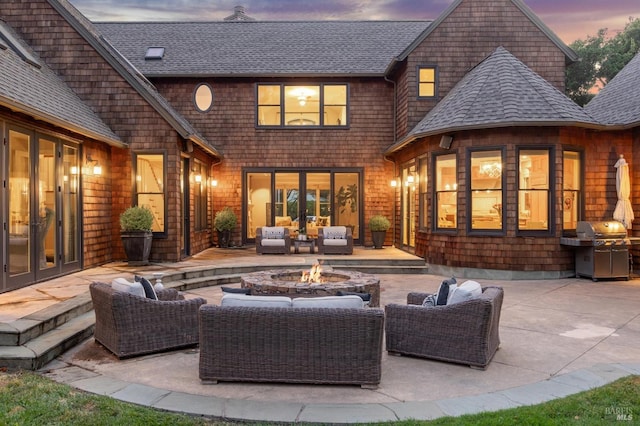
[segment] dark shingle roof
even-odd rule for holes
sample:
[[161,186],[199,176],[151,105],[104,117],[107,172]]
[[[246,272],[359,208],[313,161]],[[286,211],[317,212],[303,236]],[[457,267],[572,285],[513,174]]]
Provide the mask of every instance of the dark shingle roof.
[[520,126],[560,126],[574,125],[584,127],[598,127],[598,123],[593,119],[579,106],[502,47],[500,47],[467,74],[420,122],[407,136],[388,150],[392,152],[420,137],[468,129],[475,129]]
[[181,115],[169,103],[129,60],[111,45],[91,22],[66,0],[47,0],[85,40],[119,73],[173,128],[182,138],[195,142],[213,155],[220,156],[219,152]]
[[[383,75],[388,65],[430,25],[430,21],[287,21],[274,22],[254,21],[250,22],[154,22],[96,23],[97,27],[121,53],[148,77],[167,76],[239,76],[290,75],[300,76],[323,75]],[[166,47],[163,60],[144,60],[147,47]]]
[[622,128],[640,126],[640,53],[638,53],[586,106],[585,110],[605,125],[624,127]]
[[[124,145],[119,137],[100,119],[98,115],[73,92],[42,60],[38,60],[39,68],[34,66],[26,61],[10,47],[0,50],[0,104],[12,109],[17,110],[49,123],[71,130],[83,135],[115,145]],[[37,58],[37,55],[6,22],[0,21],[3,30],[11,34],[11,38],[20,44],[22,49],[29,52],[30,56]]]

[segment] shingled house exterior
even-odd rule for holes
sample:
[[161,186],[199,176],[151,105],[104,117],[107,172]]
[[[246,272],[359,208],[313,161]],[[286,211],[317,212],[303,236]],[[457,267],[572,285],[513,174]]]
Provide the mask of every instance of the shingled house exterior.
[[[519,0],[456,0],[436,21],[343,21],[267,22],[248,18],[240,7],[229,20],[215,22],[91,23],[66,0],[4,1],[0,25],[0,122],[6,142],[2,152],[4,226],[2,249],[5,268],[0,293],[54,276],[124,258],[119,235],[119,214],[129,205],[147,205],[155,214],[152,261],[177,261],[217,244],[212,222],[216,211],[229,205],[240,220],[232,238],[235,245],[252,245],[258,225],[281,225],[313,234],[318,227],[337,224],[352,227],[357,244],[371,246],[367,224],[370,217],[380,213],[392,218],[393,230],[385,242],[424,257],[434,270],[463,276],[468,268],[511,277],[560,277],[573,275],[573,252],[559,244],[560,237],[575,230],[576,221],[610,219],[616,201],[614,161],[621,153],[635,169],[639,114],[623,123],[610,122],[609,102],[596,101],[583,110],[563,95],[565,67],[579,58]],[[638,97],[629,99],[631,111],[638,111]]]

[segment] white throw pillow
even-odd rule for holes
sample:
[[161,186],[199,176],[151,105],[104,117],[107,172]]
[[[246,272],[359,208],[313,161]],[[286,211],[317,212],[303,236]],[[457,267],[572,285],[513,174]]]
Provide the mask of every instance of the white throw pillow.
[[124,278],[116,278],[112,280],[111,286],[113,290],[133,294],[142,297],[146,297],[144,289],[141,283],[137,282],[130,282]]
[[355,295],[348,295],[346,296],[329,296],[313,298],[294,298],[292,301],[292,307],[295,308],[362,308],[365,306],[362,297]]
[[482,294],[482,290],[481,286],[478,282],[474,281],[466,281],[454,289],[454,290],[449,296],[447,303],[447,305],[451,305],[457,303],[478,298]]
[[232,306],[255,307],[291,307],[291,300],[289,297],[281,296],[270,296],[248,295],[230,293],[224,294],[221,300],[221,306]]

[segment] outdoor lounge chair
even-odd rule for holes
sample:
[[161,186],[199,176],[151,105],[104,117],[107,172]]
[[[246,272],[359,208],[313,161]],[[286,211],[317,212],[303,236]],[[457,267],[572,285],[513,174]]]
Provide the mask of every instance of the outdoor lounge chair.
[[390,355],[402,354],[464,364],[485,369],[492,359],[500,344],[499,325],[504,290],[500,287],[484,287],[481,294],[478,298],[448,305],[423,307],[422,303],[428,293],[409,293],[407,297],[407,305],[393,304],[385,305],[385,315],[386,349]]
[[258,227],[256,230],[256,238],[255,242],[256,246],[256,253],[261,254],[290,254],[291,244],[290,232],[288,228],[281,226],[277,226],[275,227]]
[[89,286],[96,317],[94,339],[120,358],[145,354],[194,345],[199,342],[198,314],[199,307],[207,302],[204,298],[197,298],[186,300],[176,289],[164,289],[156,291],[158,301],[120,291],[114,290],[110,284],[94,282]]
[[329,226],[318,229],[318,253],[322,255],[325,254],[353,254],[353,239],[351,227],[339,226]]

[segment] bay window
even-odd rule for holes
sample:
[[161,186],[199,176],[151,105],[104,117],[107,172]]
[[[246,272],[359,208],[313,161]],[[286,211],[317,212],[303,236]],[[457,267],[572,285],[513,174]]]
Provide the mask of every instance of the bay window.
[[503,219],[503,172],[502,168],[503,162],[503,154],[502,150],[492,150],[488,151],[477,151],[471,152],[470,165],[468,179],[470,182],[470,188],[471,230],[502,230],[504,222]]

